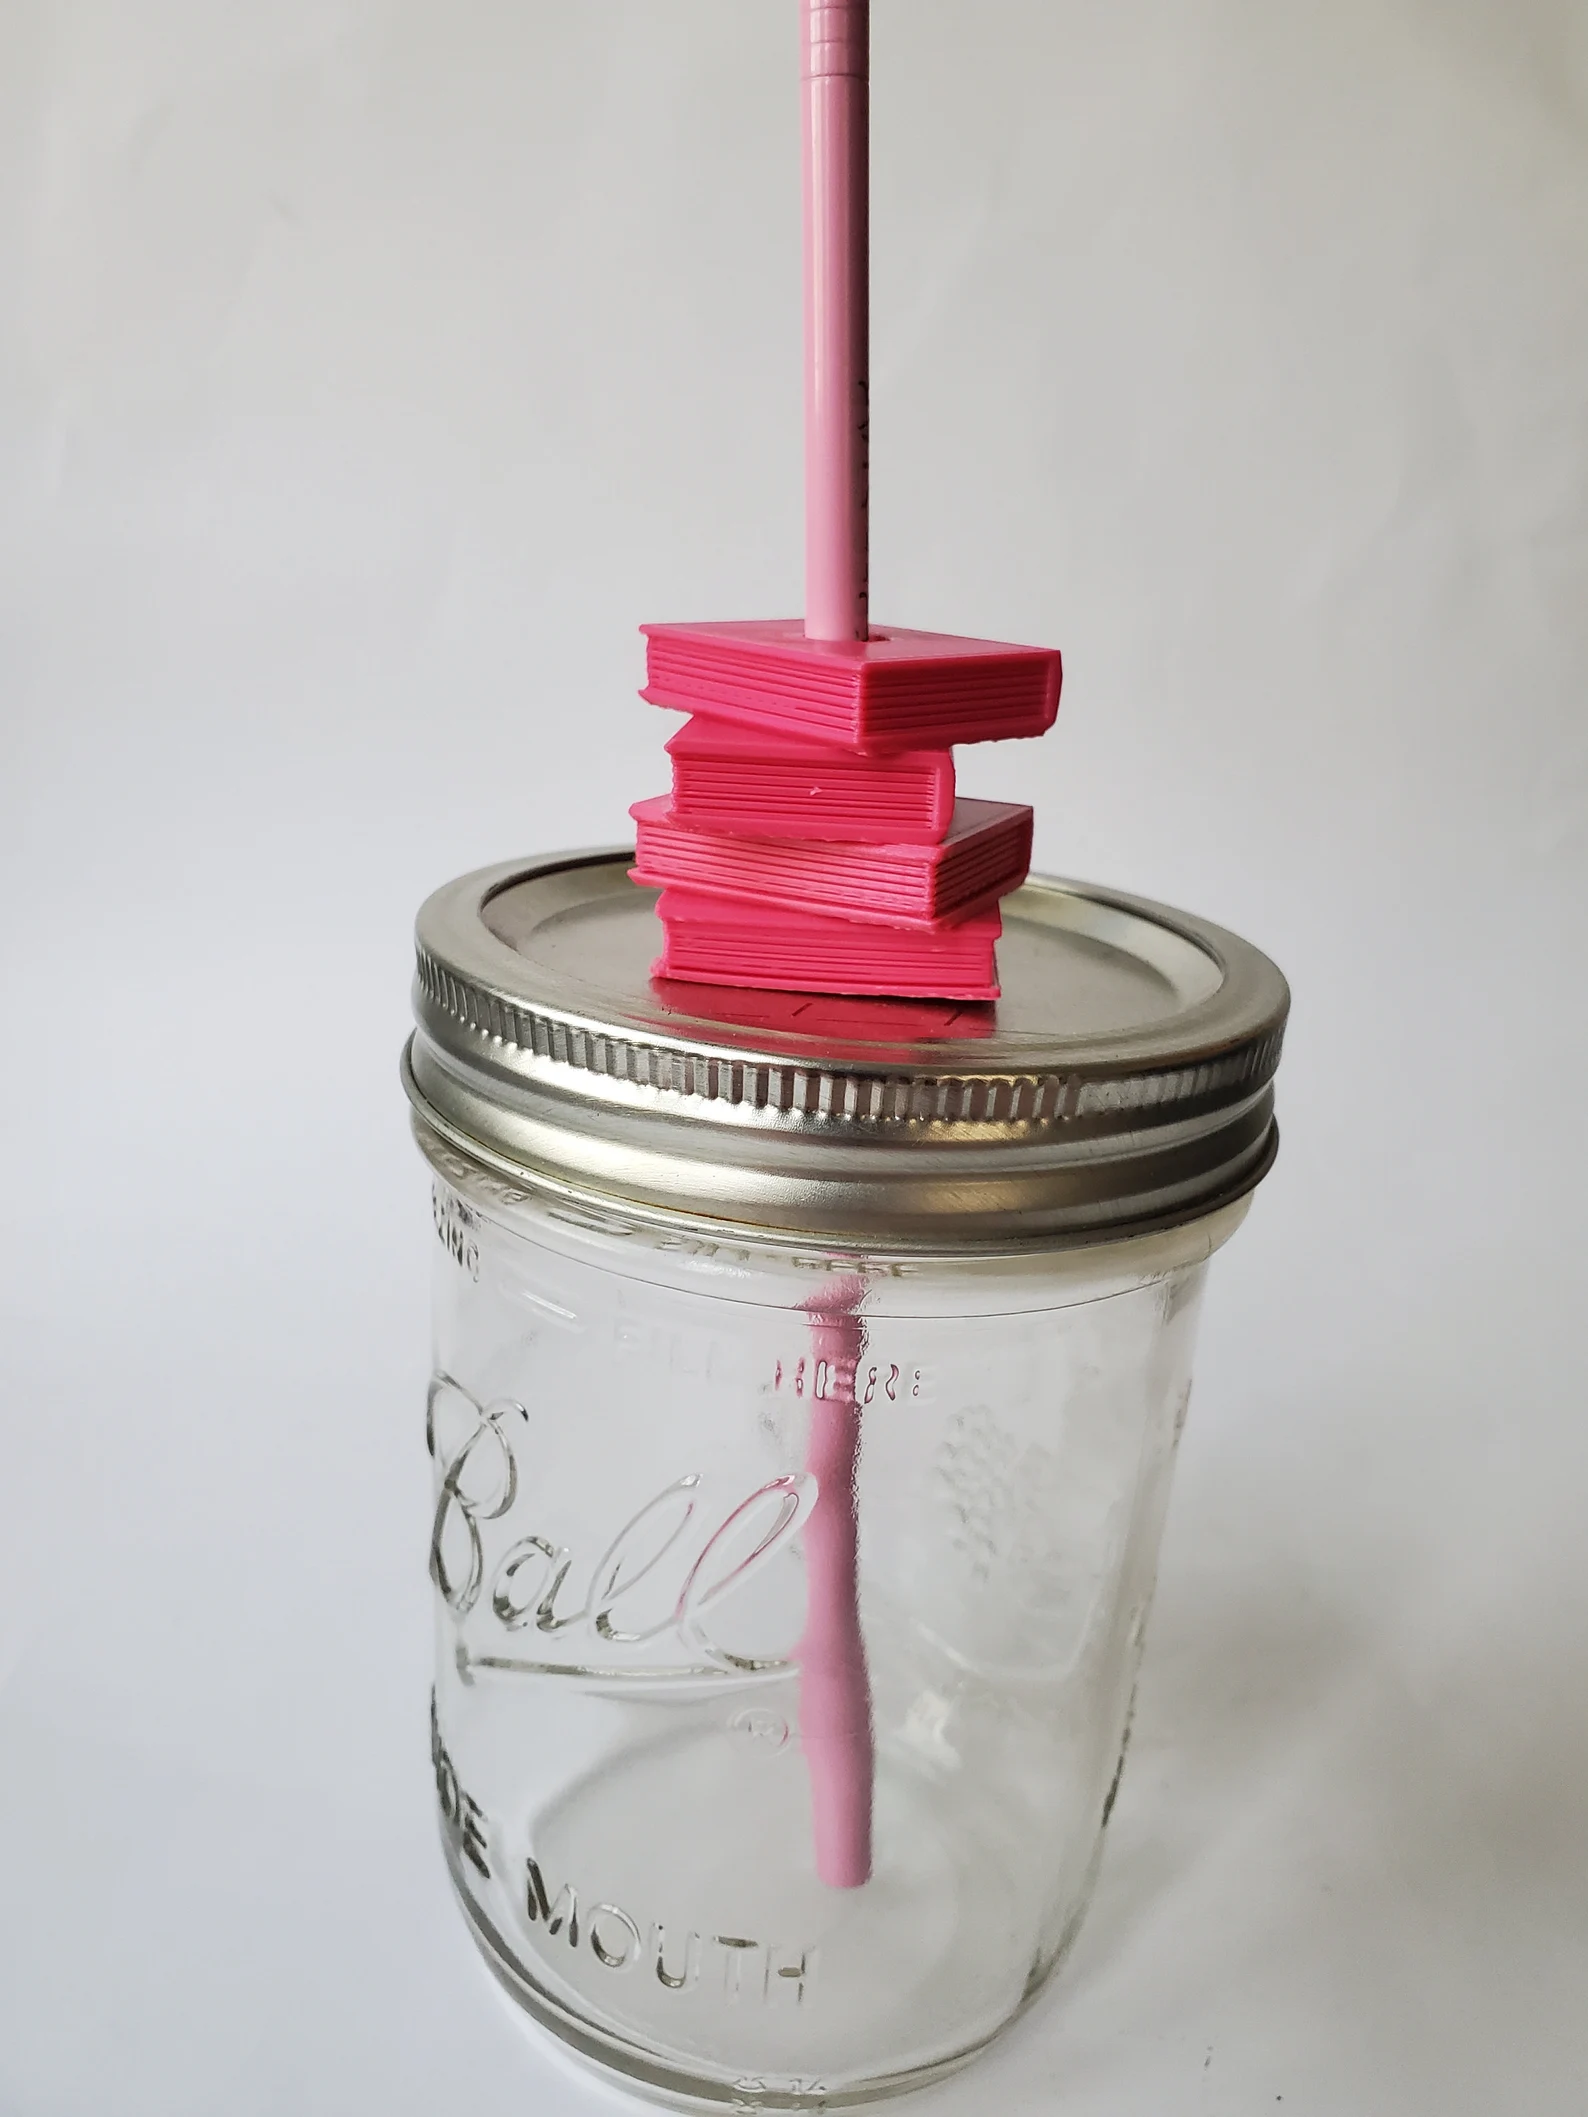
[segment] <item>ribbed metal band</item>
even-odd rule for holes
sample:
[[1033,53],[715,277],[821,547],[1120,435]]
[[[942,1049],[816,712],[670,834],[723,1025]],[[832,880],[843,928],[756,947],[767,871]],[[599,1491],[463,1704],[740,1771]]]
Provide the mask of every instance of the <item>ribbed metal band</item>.
[[1047,1124],[1195,1101],[1213,1094],[1224,1100],[1271,1078],[1278,1065],[1283,1029],[1201,1063],[1101,1079],[1074,1072],[945,1073],[916,1076],[742,1058],[613,1033],[563,1019],[507,998],[446,968],[421,942],[416,947],[416,1002],[431,1019],[445,1015],[459,1030],[599,1078],[649,1088],[679,1099],[865,1126],[927,1121],[934,1125]]

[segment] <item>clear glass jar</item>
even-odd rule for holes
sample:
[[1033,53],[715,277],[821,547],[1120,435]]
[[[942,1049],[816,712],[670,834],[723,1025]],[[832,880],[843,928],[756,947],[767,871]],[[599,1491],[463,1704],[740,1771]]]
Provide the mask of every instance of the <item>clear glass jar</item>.
[[[474,1093],[433,1012],[434,1047],[409,1075],[434,1184],[436,1361],[428,1396],[438,1653],[431,1742],[445,1847],[458,1894],[486,1958],[527,2011],[585,2056],[680,2106],[831,2110],[924,2083],[969,2059],[1037,1992],[1078,1928],[1121,1766],[1207,1259],[1238,1225],[1272,1142],[1210,1208],[1137,1233],[979,1232],[975,1246],[933,1248],[918,1214],[904,1239],[831,1240],[594,1192],[506,1160],[503,1134],[465,1140],[445,1098]],[[534,1031],[477,1009],[471,1035],[533,1053]],[[491,1098],[522,1127],[533,1098],[497,1079]],[[439,986],[455,1024],[470,1011]]]

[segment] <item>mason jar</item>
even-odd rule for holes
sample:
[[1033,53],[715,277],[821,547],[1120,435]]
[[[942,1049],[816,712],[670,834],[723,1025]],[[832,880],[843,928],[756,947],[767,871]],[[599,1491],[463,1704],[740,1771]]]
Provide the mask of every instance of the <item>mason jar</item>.
[[1278,970],[1251,946],[1209,924],[1121,894],[1035,878],[1006,903],[996,1009],[748,992],[655,980],[654,895],[628,880],[626,852],[512,862],[442,888],[419,915],[415,1032],[403,1069],[432,1183],[435,1236],[434,1366],[427,1397],[437,1655],[430,1738],[442,1837],[461,1908],[490,1967],[526,2012],[579,2053],[654,2098],[681,2108],[840,2109],[934,2080],[971,2058],[1035,1996],[1083,1916],[1121,1768],[1207,1260],[1238,1225],[1276,1150],[1272,1087],[1288,998]]

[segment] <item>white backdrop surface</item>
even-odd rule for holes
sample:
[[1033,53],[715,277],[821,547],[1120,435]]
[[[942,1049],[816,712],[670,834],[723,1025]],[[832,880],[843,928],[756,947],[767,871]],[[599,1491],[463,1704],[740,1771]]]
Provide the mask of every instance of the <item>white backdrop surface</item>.
[[[508,2018],[446,1901],[426,1752],[426,1196],[396,1080],[414,907],[439,879],[515,852],[610,839],[662,776],[662,717],[637,702],[640,619],[787,612],[799,606],[797,147],[793,0],[11,0],[0,16],[0,1059],[5,1158],[0,1421],[0,2114],[14,2117],[267,2117],[611,2107]],[[1062,645],[1066,703],[1046,744],[970,755],[967,788],[1035,800],[1039,865],[1175,900],[1251,935],[1293,979],[1279,1166],[1215,1276],[1132,1751],[1095,1909],[1061,1985],[992,2058],[919,2108],[1082,2117],[1579,2117],[1588,2062],[1588,1598],[1583,1293],[1588,920],[1588,15],[1572,0],[875,0],[874,609],[883,620]]]

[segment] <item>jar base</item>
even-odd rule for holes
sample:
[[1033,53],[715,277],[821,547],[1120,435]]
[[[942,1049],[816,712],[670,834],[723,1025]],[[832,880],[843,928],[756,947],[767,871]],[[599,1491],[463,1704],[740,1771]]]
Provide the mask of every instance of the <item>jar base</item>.
[[443,1848],[455,1894],[477,1947],[502,1990],[531,2023],[557,2040],[562,2049],[609,2084],[666,2108],[692,2112],[787,2112],[824,2113],[861,2108],[937,2084],[968,2066],[1018,2018],[1045,1987],[1067,1950],[1068,1940],[1049,1963],[1034,1971],[1018,2005],[986,2035],[959,2050],[907,2070],[834,2086],[814,2079],[743,2078],[736,2081],[714,2079],[677,2068],[576,2014],[529,1975],[470,1893],[451,1845],[443,1834]]

